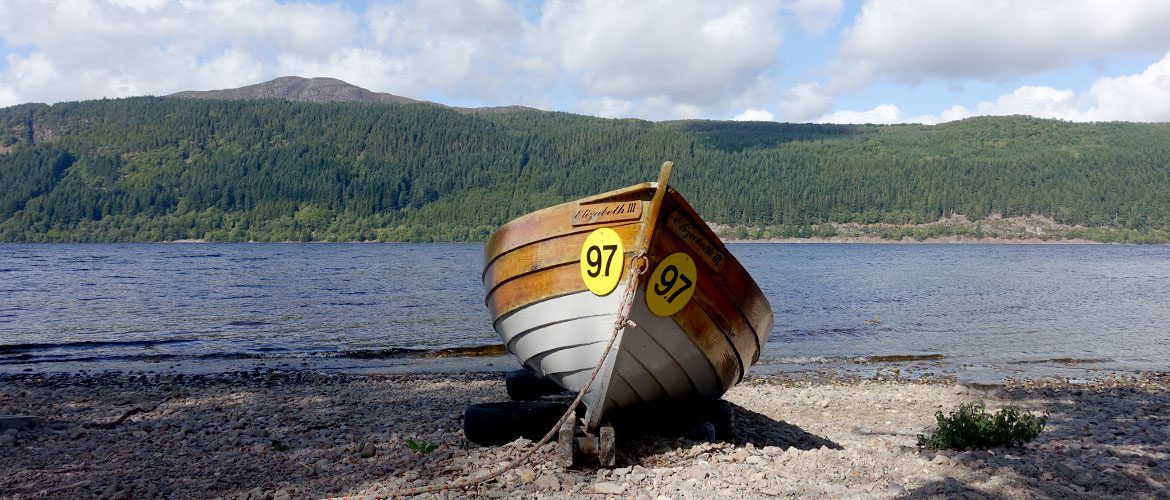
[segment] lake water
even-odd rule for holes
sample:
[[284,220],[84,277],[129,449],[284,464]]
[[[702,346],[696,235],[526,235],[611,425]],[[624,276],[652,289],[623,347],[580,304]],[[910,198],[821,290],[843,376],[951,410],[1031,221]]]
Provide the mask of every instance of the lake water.
[[[499,344],[483,303],[479,277],[483,245],[473,244],[0,244],[0,372],[169,368],[246,360],[282,366],[315,365],[328,360],[336,367],[412,366],[421,370],[438,363],[418,352]],[[1170,246],[1066,245],[950,245],[732,244],[730,248],[762,286],[776,312],[776,324],[756,372],[815,370],[830,366],[871,373],[892,357],[911,357],[914,370],[941,369],[992,382],[1005,376],[1074,375],[1095,371],[1170,370]]]

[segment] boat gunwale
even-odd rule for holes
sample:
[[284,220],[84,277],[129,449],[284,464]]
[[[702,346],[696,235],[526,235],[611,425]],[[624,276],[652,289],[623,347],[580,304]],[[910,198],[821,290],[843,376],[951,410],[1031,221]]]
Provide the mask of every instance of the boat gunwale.
[[[564,202],[522,215],[502,225],[492,233],[485,245],[484,270],[502,255],[524,245],[557,237],[559,234],[553,235],[543,238],[504,248],[500,240],[512,229],[530,220],[548,217],[557,210],[573,204],[577,205],[602,202],[616,198],[627,197],[632,194],[656,189],[657,182],[645,182],[639,184],[628,186],[592,196]],[[573,227],[586,227],[605,223],[599,221],[598,223]]]

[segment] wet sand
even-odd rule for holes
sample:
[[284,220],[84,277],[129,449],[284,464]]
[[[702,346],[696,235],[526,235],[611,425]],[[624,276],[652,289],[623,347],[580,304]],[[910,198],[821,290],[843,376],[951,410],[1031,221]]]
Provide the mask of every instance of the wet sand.
[[[1062,380],[1009,381],[1001,386],[967,386],[946,378],[913,381],[884,376],[866,379],[825,374],[752,376],[725,395],[735,413],[736,433],[732,442],[697,442],[681,436],[621,436],[616,469],[564,469],[554,464],[552,444],[542,448],[533,461],[483,485],[428,496],[510,498],[680,498],[855,497],[878,498],[1168,498],[1170,484],[1170,373],[1103,377],[1078,385]],[[0,377],[0,414],[36,414],[44,419],[37,428],[0,434],[0,498],[317,498],[350,495],[387,495],[400,488],[447,482],[493,468],[527,449],[523,440],[499,447],[481,447],[467,442],[462,435],[462,409],[469,403],[507,400],[499,374],[332,374],[311,372],[255,370],[247,372],[189,375],[7,375]],[[916,449],[916,435],[932,429],[935,411],[948,412],[969,401],[986,401],[991,409],[1010,403],[1050,417],[1039,439],[1021,448],[974,452],[935,452]],[[430,454],[413,451],[406,440],[438,445]]]

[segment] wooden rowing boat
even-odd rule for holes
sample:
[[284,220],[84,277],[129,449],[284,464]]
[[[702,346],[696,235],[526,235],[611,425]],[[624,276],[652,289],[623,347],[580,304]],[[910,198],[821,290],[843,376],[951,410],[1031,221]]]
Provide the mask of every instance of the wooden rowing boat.
[[[483,281],[494,327],[511,353],[531,372],[575,392],[584,387],[616,329],[617,338],[584,397],[586,428],[596,429],[606,412],[657,400],[691,398],[718,398],[741,379],[758,358],[773,324],[773,311],[760,288],[709,227],[677,191],[667,185],[673,164],[666,162],[657,183],[643,183],[536,211],[507,223],[491,236],[486,246]],[[615,327],[627,299],[629,321]]]

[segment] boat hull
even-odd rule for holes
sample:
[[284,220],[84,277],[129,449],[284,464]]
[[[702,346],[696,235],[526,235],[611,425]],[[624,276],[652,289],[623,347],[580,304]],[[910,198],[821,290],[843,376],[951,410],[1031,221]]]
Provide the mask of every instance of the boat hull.
[[[490,238],[485,253],[484,283],[493,324],[507,348],[525,367],[569,390],[579,391],[588,381],[608,342],[615,336],[614,343],[585,396],[587,428],[596,428],[607,412],[665,399],[716,398],[742,379],[749,366],[755,362],[772,326],[772,310],[757,285],[678,192],[667,188],[662,202],[654,207],[650,202],[658,185],[647,183],[544,209],[506,224]],[[628,280],[636,250],[643,250],[645,271],[655,270],[667,257],[683,252],[694,262],[694,292],[679,309],[661,317],[652,310],[646,297],[664,285],[650,282],[650,271]],[[626,250],[619,286],[607,294],[599,296],[587,288],[581,275],[582,245],[591,233],[601,227],[612,228]],[[581,213],[602,212],[595,207],[633,207],[638,208],[603,221],[581,220]],[[629,282],[635,287],[626,324],[616,325]]]

